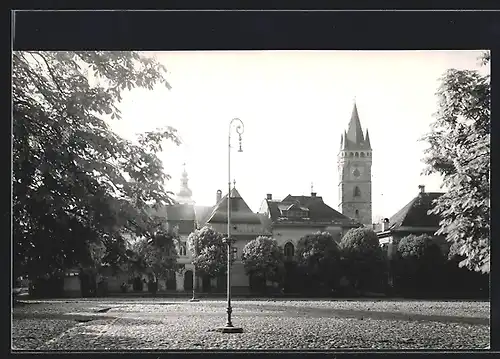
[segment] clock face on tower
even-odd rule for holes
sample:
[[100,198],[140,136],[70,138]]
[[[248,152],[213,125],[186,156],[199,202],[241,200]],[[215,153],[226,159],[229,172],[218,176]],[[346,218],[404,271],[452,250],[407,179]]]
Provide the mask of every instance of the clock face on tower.
[[358,168],[355,168],[353,171],[353,175],[355,178],[359,178],[360,174],[360,170],[359,172]]

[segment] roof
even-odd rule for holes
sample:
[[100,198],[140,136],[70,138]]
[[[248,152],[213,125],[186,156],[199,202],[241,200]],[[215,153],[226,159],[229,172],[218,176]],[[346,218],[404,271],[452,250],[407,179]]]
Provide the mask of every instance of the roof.
[[[252,211],[235,188],[231,189],[231,222],[235,224],[261,224],[261,221],[258,215]],[[226,194],[214,207],[206,222],[207,223],[227,223],[228,219],[227,211],[228,201],[228,195]]]
[[356,103],[354,103],[353,109],[347,132],[344,132],[344,137],[341,141],[341,148],[344,150],[370,150],[371,148],[368,133],[368,131],[365,139],[360,121]]
[[432,214],[428,214],[428,211],[433,208],[433,201],[443,195],[443,193],[437,192],[423,192],[414,198],[406,205],[389,219],[389,230],[397,230],[402,227],[439,227],[439,223],[441,219],[438,215]]
[[166,212],[167,222],[170,228],[177,227],[180,234],[186,234],[190,233],[195,229],[196,225],[196,220],[194,208],[192,205],[186,204],[173,204],[175,205],[166,206]]
[[266,199],[267,204],[272,222],[277,222],[284,223],[289,219],[283,218],[280,211],[280,208],[285,209],[289,208],[293,205],[300,206],[301,209],[308,210],[308,219],[300,218],[294,218],[288,220],[294,222],[301,221],[305,223],[318,222],[331,222],[352,223],[352,220],[348,217],[333,209],[324,202],[321,196],[295,196],[289,195],[281,201]]
[[208,219],[209,214],[210,215],[214,208],[214,206],[194,206],[196,221],[199,228],[203,227]]

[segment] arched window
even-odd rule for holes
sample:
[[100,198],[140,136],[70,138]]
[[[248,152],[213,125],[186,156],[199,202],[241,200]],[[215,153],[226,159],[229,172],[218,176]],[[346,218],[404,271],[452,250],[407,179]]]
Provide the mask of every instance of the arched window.
[[358,217],[359,215],[359,210],[356,209],[355,212],[355,216]]
[[353,152],[350,152],[349,155],[349,157],[353,157]]
[[354,197],[359,197],[361,196],[361,192],[358,186],[357,185],[354,189],[354,194],[353,192]]
[[359,153],[357,151],[355,154],[355,157],[359,157]]
[[180,256],[186,256],[186,246],[185,244],[181,244],[180,247]]
[[285,257],[290,258],[294,256],[294,247],[292,243],[290,242],[289,242],[285,244],[284,249],[284,253]]
[[360,155],[361,157],[365,157],[365,153],[363,152],[361,152]]

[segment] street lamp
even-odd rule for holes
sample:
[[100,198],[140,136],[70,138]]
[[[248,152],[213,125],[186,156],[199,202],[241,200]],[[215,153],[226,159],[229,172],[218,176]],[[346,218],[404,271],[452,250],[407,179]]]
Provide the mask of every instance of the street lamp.
[[227,245],[227,322],[225,326],[217,329],[219,332],[226,333],[242,333],[243,329],[238,327],[234,327],[231,320],[232,309],[231,304],[231,263],[232,249],[231,226],[231,185],[231,177],[230,173],[231,163],[231,132],[233,123],[237,123],[235,129],[239,136],[239,148],[238,152],[242,152],[242,138],[241,136],[244,131],[244,123],[238,118],[233,118],[230,122],[229,126],[228,145],[228,194],[227,217],[227,237],[226,241]]

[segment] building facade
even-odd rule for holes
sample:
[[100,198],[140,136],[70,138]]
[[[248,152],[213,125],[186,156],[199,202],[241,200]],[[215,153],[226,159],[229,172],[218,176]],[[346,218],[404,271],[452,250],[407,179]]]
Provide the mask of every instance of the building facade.
[[283,249],[285,262],[284,292],[295,292],[296,288],[296,268],[294,264],[294,257],[298,242],[304,236],[317,232],[329,232],[338,244],[342,237],[349,229],[361,226],[359,222],[340,213],[327,205],[317,193],[312,192],[310,196],[297,196],[289,195],[282,200],[276,200],[272,198],[272,194],[268,194],[266,198],[262,203],[258,212],[266,224],[267,230]]
[[339,192],[339,211],[344,215],[350,218],[354,219],[367,226],[372,226],[372,183],[371,178],[372,156],[372,150],[369,137],[368,129],[365,136],[363,133],[356,104],[354,106],[348,128],[341,136],[340,149],[338,156],[338,162],[339,182],[338,186]]

